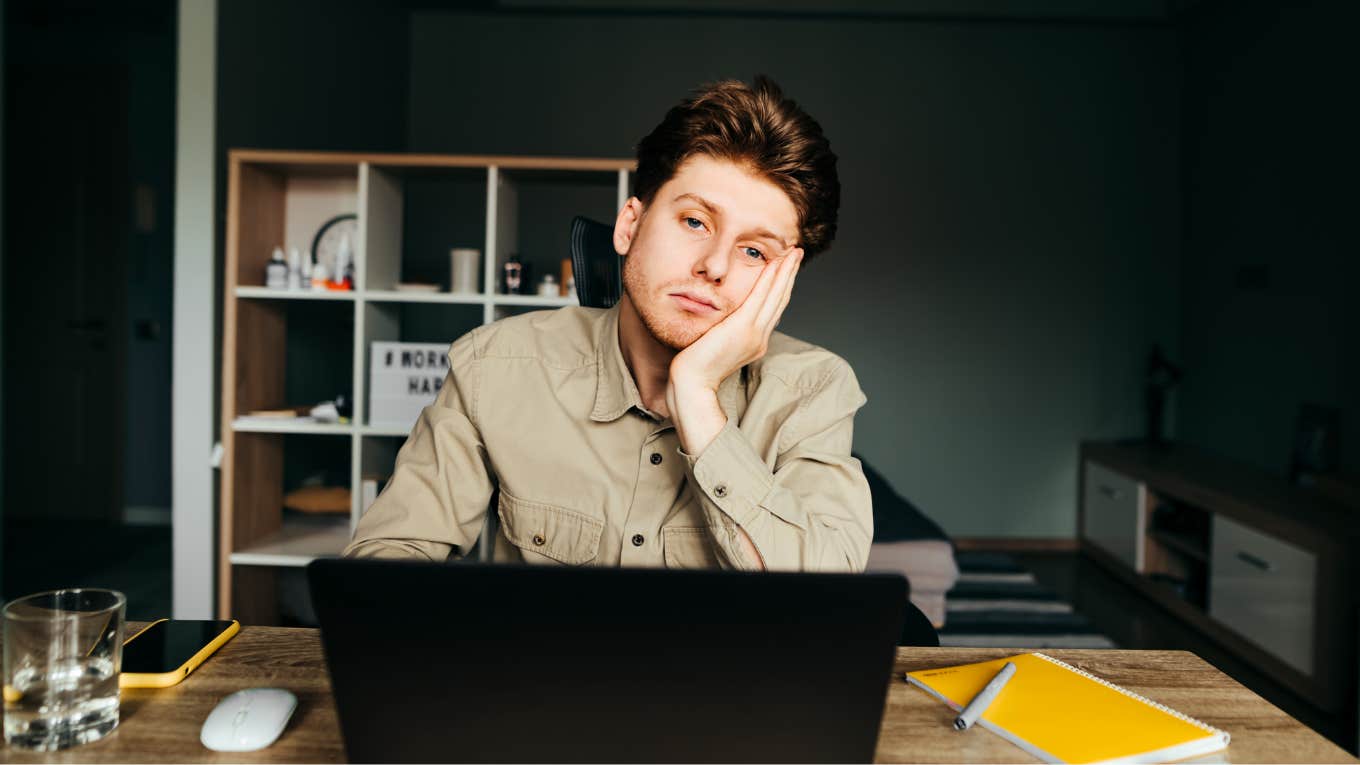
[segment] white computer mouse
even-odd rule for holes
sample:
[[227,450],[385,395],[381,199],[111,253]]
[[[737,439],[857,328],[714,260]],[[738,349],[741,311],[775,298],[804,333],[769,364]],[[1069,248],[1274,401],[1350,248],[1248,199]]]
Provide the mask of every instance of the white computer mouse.
[[250,688],[233,693],[223,698],[207,717],[201,729],[200,740],[205,747],[216,751],[239,752],[259,750],[269,746],[280,736],[297,705],[297,697],[289,691],[277,688]]

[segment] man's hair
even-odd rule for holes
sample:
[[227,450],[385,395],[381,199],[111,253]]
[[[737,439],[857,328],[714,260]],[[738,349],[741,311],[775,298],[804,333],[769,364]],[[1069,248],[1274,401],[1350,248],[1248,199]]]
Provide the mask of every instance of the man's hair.
[[836,233],[840,191],[836,167],[837,158],[818,123],[790,99],[784,97],[778,85],[763,75],[755,77],[754,86],[732,80],[706,84],[668,112],[660,124],[638,144],[634,193],[645,204],[650,204],[658,189],[674,176],[680,165],[693,156],[702,155],[738,163],[780,188],[791,200],[799,216],[799,243],[807,260],[829,247]]

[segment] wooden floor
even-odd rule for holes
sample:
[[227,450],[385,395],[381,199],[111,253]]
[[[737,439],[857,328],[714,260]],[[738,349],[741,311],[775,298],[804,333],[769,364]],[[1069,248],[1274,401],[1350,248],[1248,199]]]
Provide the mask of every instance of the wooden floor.
[[1357,753],[1356,713],[1354,709],[1343,715],[1331,715],[1315,708],[1290,691],[1229,654],[1216,643],[1201,635],[1078,552],[1031,552],[1011,552],[1023,567],[1033,572],[1039,583],[1054,590],[1090,621],[1093,627],[1107,635],[1122,648],[1143,649],[1178,649],[1191,651],[1353,754]]

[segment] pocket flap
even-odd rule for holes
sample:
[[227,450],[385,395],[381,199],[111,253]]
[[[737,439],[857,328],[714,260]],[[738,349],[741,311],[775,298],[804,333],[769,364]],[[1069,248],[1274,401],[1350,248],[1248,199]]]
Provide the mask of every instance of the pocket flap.
[[509,541],[524,551],[535,553],[569,565],[578,565],[590,562],[596,558],[604,524],[599,520],[566,508],[515,498],[502,488],[499,495],[498,510],[502,532]]

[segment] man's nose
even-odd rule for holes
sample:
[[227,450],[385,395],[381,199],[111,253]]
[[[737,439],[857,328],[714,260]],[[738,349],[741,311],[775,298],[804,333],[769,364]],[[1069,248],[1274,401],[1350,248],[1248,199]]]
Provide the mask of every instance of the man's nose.
[[704,249],[695,263],[693,270],[694,275],[703,277],[715,283],[720,283],[730,266],[730,257],[735,246],[734,242],[720,241],[717,237],[709,241],[709,246]]

